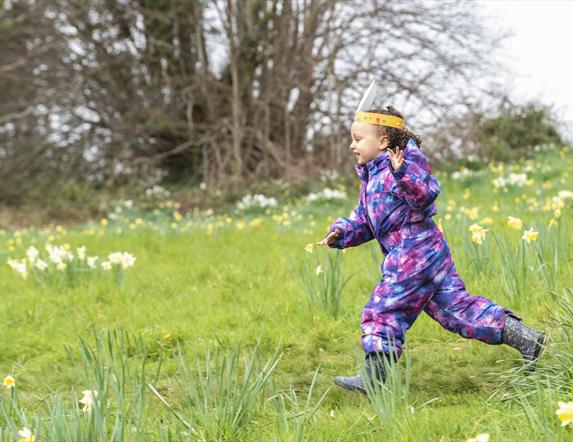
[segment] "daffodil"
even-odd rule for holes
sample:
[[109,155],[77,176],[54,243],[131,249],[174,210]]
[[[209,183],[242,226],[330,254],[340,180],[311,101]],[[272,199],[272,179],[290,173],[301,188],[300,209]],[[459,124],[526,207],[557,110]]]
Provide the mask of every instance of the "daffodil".
[[314,244],[312,243],[308,243],[305,247],[305,251],[308,253],[312,253],[313,252]]
[[35,441],[35,437],[31,430],[25,427],[24,428],[18,431],[19,437],[19,442],[33,442]]
[[460,211],[465,214],[468,218],[468,219],[473,220],[477,219],[479,215],[479,208],[475,207],[471,208],[467,208],[463,206],[461,208],[460,206]]
[[112,263],[108,261],[105,261],[101,263],[101,268],[104,270],[108,271],[112,269]]
[[89,256],[91,257],[87,257],[87,264],[89,268],[94,269],[97,267],[97,260],[100,258],[96,256]]
[[561,426],[565,426],[573,422],[573,402],[566,403],[559,401],[558,404],[560,408],[555,411],[561,421]]
[[6,389],[11,389],[15,387],[15,378],[10,375],[9,375],[4,378],[3,384]]
[[485,229],[478,224],[473,223],[469,228],[470,233],[471,231],[471,239],[474,243],[481,244],[482,244],[483,240],[485,239],[486,233],[489,229]]
[[24,260],[20,261],[18,260],[8,259],[6,263],[24,279],[27,279],[27,275],[28,276],[26,263]]
[[86,256],[86,247],[84,246],[77,248],[77,255],[79,260],[84,260]]
[[509,216],[508,215],[507,225],[508,227],[519,230],[522,228],[522,223],[521,219],[515,217]]
[[260,218],[256,218],[252,220],[251,220],[249,224],[252,226],[257,226],[259,225],[264,221]]
[[38,257],[39,255],[39,251],[33,246],[31,246],[27,249],[26,254],[31,265],[32,264],[33,264]]
[[94,390],[83,390],[82,393],[84,395],[80,400],[79,402],[84,405],[83,406],[82,411],[87,412],[91,412],[95,398],[97,398],[98,394],[98,392]]
[[39,259],[35,261],[34,266],[37,269],[41,271],[43,271],[47,269],[48,265],[46,262],[41,259]]
[[319,264],[316,269],[316,274],[317,276],[321,273],[323,272],[321,265]]
[[525,231],[522,236],[522,239],[529,243],[536,240],[538,235],[538,232],[533,230],[533,228],[529,228],[531,229]]
[[[136,258],[132,255],[127,252],[114,252],[108,255],[108,262],[112,265],[120,265],[122,269],[126,269],[133,266],[135,262]],[[105,270],[109,270],[108,268],[104,268]],[[103,267],[104,262],[101,266]]]
[[480,433],[482,434],[478,434],[475,438],[471,438],[467,439],[467,442],[488,442],[489,440],[489,434],[487,433]]

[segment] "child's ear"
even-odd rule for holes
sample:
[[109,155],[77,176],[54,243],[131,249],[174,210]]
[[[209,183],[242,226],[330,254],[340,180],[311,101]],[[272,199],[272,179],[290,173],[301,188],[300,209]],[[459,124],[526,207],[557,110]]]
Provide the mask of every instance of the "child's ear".
[[388,136],[384,134],[379,137],[379,150],[383,151],[384,150],[388,147],[389,143],[389,138]]

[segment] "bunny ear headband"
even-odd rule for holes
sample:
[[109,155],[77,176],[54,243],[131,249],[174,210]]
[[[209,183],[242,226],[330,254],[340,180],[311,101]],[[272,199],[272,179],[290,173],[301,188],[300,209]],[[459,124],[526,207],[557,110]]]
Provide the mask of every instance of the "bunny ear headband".
[[402,118],[395,116],[377,113],[367,112],[366,110],[372,107],[373,104],[378,95],[378,88],[375,80],[373,80],[364,94],[359,104],[356,112],[354,122],[363,122],[371,124],[381,125],[400,129],[404,129],[405,125],[405,121]]

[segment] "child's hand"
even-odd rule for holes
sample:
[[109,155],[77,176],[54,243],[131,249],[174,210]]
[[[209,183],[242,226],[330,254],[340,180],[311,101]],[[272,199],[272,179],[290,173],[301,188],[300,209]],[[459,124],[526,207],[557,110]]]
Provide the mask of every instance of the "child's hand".
[[318,243],[320,245],[332,245],[335,241],[340,235],[340,230],[336,229],[335,230],[326,236],[323,240]]
[[395,171],[399,169],[403,163],[403,152],[404,151],[399,148],[397,148],[395,153],[391,150],[393,149],[388,149],[388,154],[391,161],[391,163],[392,167]]

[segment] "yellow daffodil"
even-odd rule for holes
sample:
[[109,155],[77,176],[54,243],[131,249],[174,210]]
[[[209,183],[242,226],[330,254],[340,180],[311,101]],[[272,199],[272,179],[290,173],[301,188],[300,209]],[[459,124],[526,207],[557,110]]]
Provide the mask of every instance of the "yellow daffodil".
[[6,376],[3,382],[4,387],[7,389],[11,389],[15,387],[15,380],[11,375],[7,375],[9,376]]
[[471,231],[471,239],[474,243],[481,244],[482,244],[483,240],[485,239],[486,233],[489,229],[485,229],[478,224],[473,223],[469,228],[470,233]]
[[556,413],[561,421],[561,426],[565,426],[573,422],[573,402],[566,403],[558,401],[559,408]]
[[252,226],[257,226],[259,225],[264,221],[260,218],[256,218],[252,220],[251,220],[249,224]]
[[522,239],[529,243],[536,240],[538,236],[538,232],[533,230],[533,228],[530,228],[530,229],[524,232],[523,231]]
[[470,220],[474,220],[478,218],[479,214],[479,208],[475,207],[474,208],[468,209],[465,211],[466,215]]
[[35,437],[31,430],[25,427],[24,428],[18,431],[19,437],[19,442],[33,442],[35,441]]
[[312,243],[308,243],[305,247],[305,249],[307,253],[311,253],[313,252],[314,244]]
[[508,215],[507,225],[508,227],[519,230],[522,228],[522,223],[521,219],[515,217],[509,216]]

